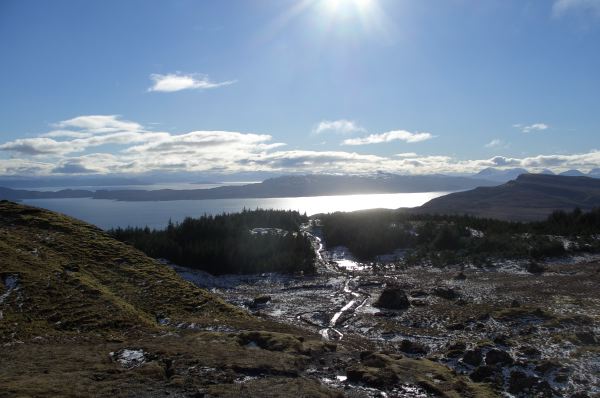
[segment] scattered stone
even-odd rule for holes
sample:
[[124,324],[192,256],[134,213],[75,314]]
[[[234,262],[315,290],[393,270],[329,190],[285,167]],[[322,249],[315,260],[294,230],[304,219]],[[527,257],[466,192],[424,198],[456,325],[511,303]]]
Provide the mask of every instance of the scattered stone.
[[510,355],[505,351],[498,349],[491,349],[486,355],[485,361],[487,365],[505,364],[508,365],[512,364],[514,361]]
[[381,294],[379,298],[373,306],[381,308],[397,310],[401,310],[409,308],[410,304],[407,296],[403,290],[398,287],[387,287]]
[[436,287],[433,291],[432,293],[436,296],[449,300],[456,300],[460,295],[457,291],[452,288],[446,287]]

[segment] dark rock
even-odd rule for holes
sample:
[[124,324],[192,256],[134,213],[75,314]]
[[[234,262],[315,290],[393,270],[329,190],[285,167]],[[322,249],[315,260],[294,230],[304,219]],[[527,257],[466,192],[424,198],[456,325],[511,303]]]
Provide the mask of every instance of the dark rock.
[[472,366],[479,366],[481,363],[483,359],[483,354],[481,349],[474,349],[476,350],[472,350],[466,351],[464,355],[462,360],[463,362]]
[[521,306],[521,304],[518,300],[514,299],[514,301],[513,299],[510,305],[511,308],[517,308]]
[[463,350],[459,350],[453,349],[455,350],[448,350],[445,354],[446,357],[449,358],[458,358],[462,355],[464,351]]
[[374,306],[387,309],[400,310],[409,308],[410,304],[407,296],[403,290],[398,287],[387,287],[381,294]]
[[576,333],[576,337],[580,345],[596,345],[600,341],[596,335],[592,332],[578,332],[580,333]]
[[541,374],[547,374],[557,370],[561,368],[562,366],[559,362],[551,360],[543,360],[535,367],[535,371]]
[[535,388],[537,393],[536,396],[538,396],[541,398],[551,398],[557,396],[556,392],[546,380],[538,382],[538,383]]
[[257,306],[267,304],[270,300],[271,302],[271,296],[265,295],[260,295],[262,296],[255,297],[253,300],[254,307],[255,306]]
[[494,374],[494,370],[492,367],[486,366],[480,366],[475,369],[469,376],[473,381],[478,382],[485,382],[492,381]]
[[448,345],[448,349],[453,350],[460,350],[464,351],[467,347],[466,343],[461,341],[458,341],[458,342]]
[[505,351],[497,349],[491,349],[486,355],[485,361],[487,365],[491,365],[502,364],[509,365],[513,363],[514,361],[510,355]]
[[460,296],[458,292],[452,288],[444,287],[438,287],[434,289],[432,293],[436,296],[449,300],[455,300]]
[[540,274],[546,271],[546,268],[538,263],[534,261],[530,261],[526,268],[527,272],[534,274]]
[[512,371],[510,375],[509,384],[508,389],[510,393],[514,394],[533,393],[533,388],[537,385],[539,381],[537,377],[530,376],[520,371]]
[[409,340],[402,340],[399,347],[399,350],[406,353],[411,354],[427,354],[428,350],[427,347],[420,343],[411,341]]
[[507,347],[511,345],[510,341],[509,340],[509,336],[503,335],[499,335],[494,338],[493,342],[498,345],[506,346]]
[[429,295],[428,293],[422,290],[417,290],[415,291],[411,291],[410,295],[412,296],[410,297],[424,297]]
[[585,392],[578,392],[571,395],[570,394],[570,398],[589,398],[589,395]]

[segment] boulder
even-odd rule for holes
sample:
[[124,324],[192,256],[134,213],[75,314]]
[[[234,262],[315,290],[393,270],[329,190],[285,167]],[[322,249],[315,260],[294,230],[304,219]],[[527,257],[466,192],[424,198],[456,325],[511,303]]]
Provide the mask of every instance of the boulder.
[[539,382],[538,378],[533,376],[529,376],[523,372],[519,371],[512,371],[510,374],[509,384],[508,389],[511,394],[522,394],[527,393],[533,396],[534,388]]
[[254,306],[264,305],[271,301],[271,296],[266,295],[262,295],[254,298],[253,301]]
[[595,345],[599,344],[600,340],[593,332],[589,331],[587,332],[582,332],[576,333],[577,343],[579,343],[579,345]]
[[399,348],[400,351],[410,354],[423,354],[421,355],[427,354],[428,350],[427,347],[420,343],[411,341],[406,339],[401,341]]
[[379,298],[375,303],[374,306],[381,308],[396,310],[401,310],[409,308],[410,304],[409,300],[406,294],[403,290],[398,287],[391,286],[386,288],[381,294]]
[[495,365],[500,364],[509,365],[514,362],[513,358],[505,351],[498,349],[491,349],[486,355],[485,361],[487,365]]
[[494,373],[494,369],[492,367],[486,366],[480,366],[475,369],[469,376],[473,381],[478,382],[488,382],[493,380]]
[[472,350],[469,350],[465,352],[462,359],[463,363],[465,363],[472,366],[479,366],[481,363],[483,359],[483,354],[481,349],[476,349]]
[[526,268],[527,272],[534,274],[541,274],[546,271],[546,268],[538,263],[534,261],[530,261]]

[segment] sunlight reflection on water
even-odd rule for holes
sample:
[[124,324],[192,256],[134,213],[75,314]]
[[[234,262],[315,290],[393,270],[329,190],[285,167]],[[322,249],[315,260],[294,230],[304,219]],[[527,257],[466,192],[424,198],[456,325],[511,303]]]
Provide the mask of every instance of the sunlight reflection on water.
[[23,200],[24,203],[60,212],[88,222],[105,229],[114,227],[139,226],[148,226],[152,228],[161,228],[167,225],[169,218],[174,222],[182,221],[186,217],[198,217],[204,214],[219,214],[225,212],[238,212],[245,208],[250,209],[260,208],[296,210],[309,215],[339,211],[352,211],[375,208],[382,208],[393,209],[404,207],[414,207],[419,206],[432,199],[450,193],[448,192],[426,192],[418,193],[374,194],[282,198],[257,198],[235,199],[201,200],[188,200],[153,202],[125,202],[84,198],[54,199],[37,199]]

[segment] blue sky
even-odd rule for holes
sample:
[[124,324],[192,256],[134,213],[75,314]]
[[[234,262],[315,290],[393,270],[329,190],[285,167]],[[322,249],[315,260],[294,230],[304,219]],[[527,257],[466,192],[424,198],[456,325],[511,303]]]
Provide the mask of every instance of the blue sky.
[[76,1],[0,1],[0,175],[91,174],[128,174],[169,171],[227,174],[252,171],[285,172],[371,172],[379,170],[401,173],[472,172],[488,166],[589,170],[600,165],[600,0],[450,0],[446,1],[364,0]]

